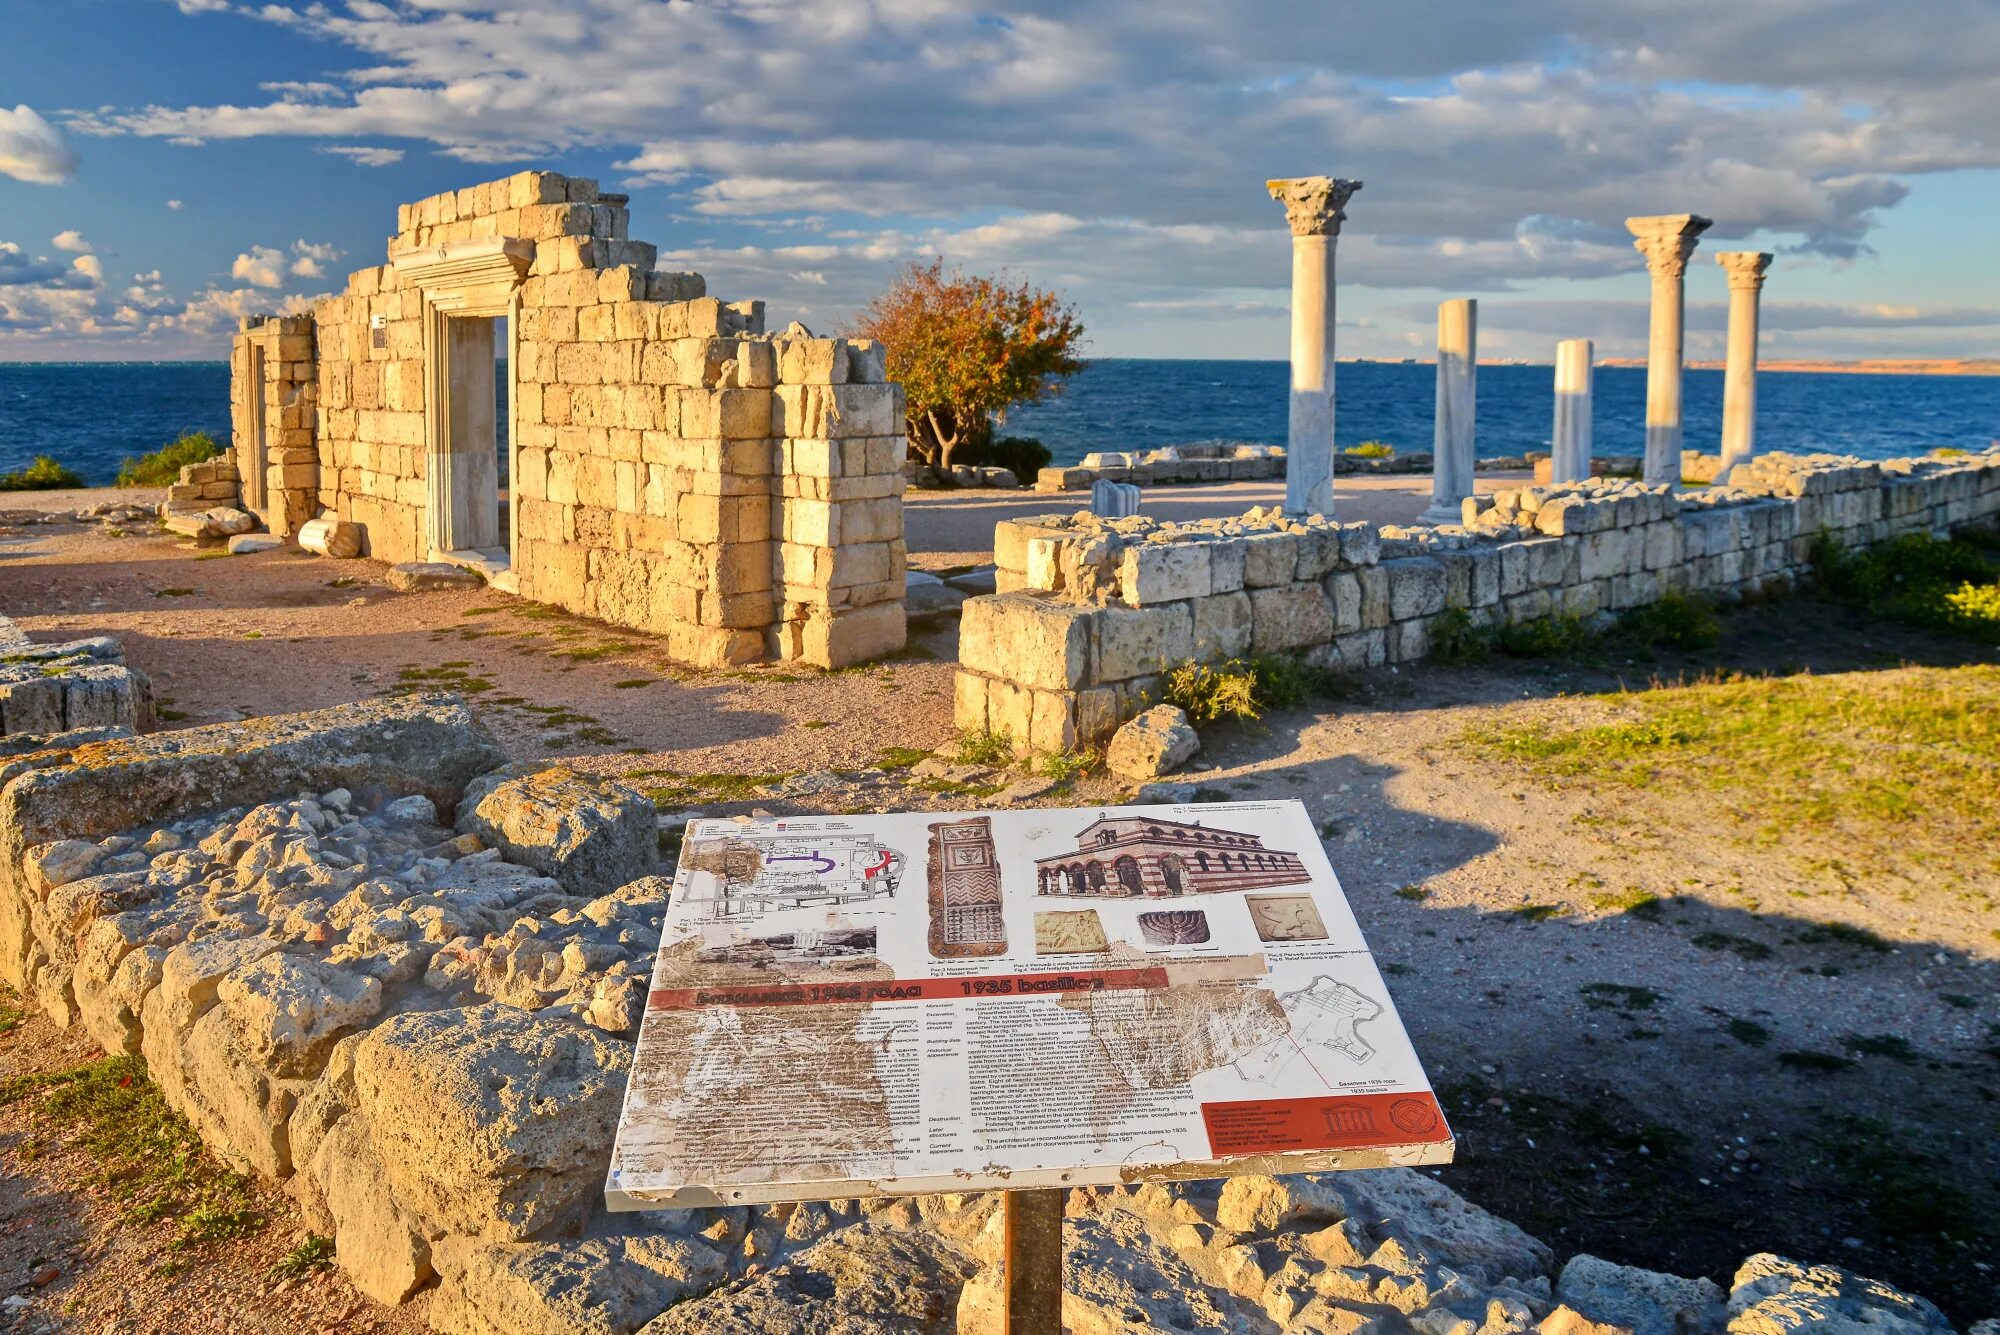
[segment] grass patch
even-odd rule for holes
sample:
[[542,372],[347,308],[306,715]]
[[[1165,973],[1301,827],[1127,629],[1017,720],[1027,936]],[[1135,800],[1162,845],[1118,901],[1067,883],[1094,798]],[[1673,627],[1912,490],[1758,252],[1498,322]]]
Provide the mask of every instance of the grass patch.
[[1006,733],[995,733],[966,729],[958,734],[953,755],[956,762],[963,765],[1004,766],[1012,763],[1014,751],[1011,735]]
[[1598,697],[1617,706],[1618,718],[1597,723],[1538,720],[1473,728],[1461,738],[1473,751],[1510,762],[1553,787],[1577,784],[1604,792],[1680,789],[1726,794],[1728,809],[1761,814],[1758,834],[1772,841],[1807,834],[1838,836],[1850,849],[1901,858],[1936,853],[1953,856],[1991,846],[1997,832],[1993,793],[2000,788],[2000,665],[1969,665],[1823,677],[1736,678]]
[[1871,930],[1837,922],[1826,922],[1805,929],[1793,938],[1794,943],[1808,945],[1831,945],[1857,951],[1880,954],[1892,953],[1894,949],[1892,944]]
[[908,770],[931,756],[931,752],[916,748],[894,746],[885,748],[878,752],[878,768],[885,770]]
[[1915,1065],[1919,1059],[1919,1055],[1906,1038],[1892,1034],[1863,1035],[1850,1034],[1843,1037],[1842,1044],[1846,1050],[1865,1056],[1875,1056],[1884,1057],[1905,1065]]
[[1729,951],[1748,961],[1761,961],[1770,959],[1774,952],[1767,944],[1717,931],[1706,931],[1691,938],[1691,944],[1700,949],[1715,952]]
[[637,689],[656,684],[656,679],[650,678],[634,678],[613,682],[613,688],[623,690]]
[[1589,900],[1590,908],[1600,912],[1630,916],[1649,922],[1658,921],[1665,905],[1657,895],[1636,887],[1629,887],[1623,891],[1594,894]]
[[[430,667],[406,666],[398,671],[398,684],[391,690],[401,695],[433,690],[448,690],[471,694],[485,693],[495,689],[490,679],[468,673],[463,663],[448,663]],[[583,716],[575,716],[577,721],[590,722]]]
[[1586,984],[1578,991],[1591,1009],[1616,1009],[1627,1012],[1650,1010],[1664,998],[1664,994],[1650,988],[1605,982]]
[[37,455],[23,468],[0,474],[0,492],[83,488],[87,485],[82,477],[49,455]]
[[1598,638],[1585,619],[1579,616],[1564,614],[1520,622],[1511,622],[1497,628],[1495,643],[1500,652],[1512,657],[1546,659],[1566,659],[1579,657],[1597,648]]
[[1094,749],[1081,750],[1049,754],[1039,757],[1035,765],[1036,770],[1043,776],[1065,784],[1071,784],[1098,769],[1102,763],[1102,753]]
[[1942,540],[1925,533],[1907,534],[1863,551],[1845,550],[1824,532],[1814,542],[1808,555],[1824,587],[1837,597],[1873,612],[1936,631],[1965,636],[1985,643],[2000,644],[2000,565],[1980,543],[1964,538]]
[[161,487],[176,484],[183,467],[213,459],[223,452],[221,446],[206,432],[186,431],[176,440],[149,454],[123,459],[115,484],[121,487]]
[[335,1258],[335,1247],[331,1239],[315,1234],[309,1235],[289,1250],[268,1268],[267,1274],[274,1279],[301,1279],[309,1275],[331,1269]]
[[1750,1020],[1738,1018],[1730,1018],[1725,1026],[1725,1031],[1730,1037],[1747,1046],[1761,1047],[1767,1044],[1771,1036],[1771,1031],[1762,1025]]
[[1400,898],[1414,902],[1421,902],[1430,898],[1431,892],[1423,886],[1415,884],[1408,884],[1396,889],[1395,894]]
[[1632,609],[1624,614],[1618,625],[1618,634],[1623,639],[1652,648],[1697,649],[1713,646],[1721,637],[1721,624],[1711,604],[1676,591],[1670,591],[1652,603]]
[[1779,1053],[1776,1059],[1780,1065],[1789,1069],[1810,1074],[1834,1074],[1848,1070],[1856,1066],[1852,1060],[1838,1055],[1811,1050],[1793,1050]]
[[1429,626],[1430,656],[1433,661],[1449,665],[1461,665],[1485,661],[1494,652],[1497,637],[1490,628],[1475,626],[1468,610],[1452,606],[1433,618]]
[[179,598],[193,595],[196,591],[192,588],[186,587],[169,587],[154,591],[154,597],[159,598]]
[[95,1161],[94,1179],[122,1204],[124,1217],[131,1222],[172,1224],[175,1249],[251,1236],[263,1227],[263,1217],[252,1208],[247,1179],[221,1166],[207,1153],[192,1126],[165,1104],[138,1057],[119,1054],[64,1071],[23,1076],[0,1083],[0,1104],[27,1103],[36,1126],[66,1134]]
[[1291,655],[1266,655],[1248,659],[1232,659],[1219,664],[1183,663],[1170,671],[1163,694],[1163,702],[1183,708],[1192,723],[1202,726],[1228,721],[1244,725],[1260,719],[1267,711],[1301,706],[1312,699],[1337,693],[1332,675]]
[[1548,904],[1532,904],[1509,910],[1510,916],[1523,921],[1538,923],[1560,916],[1564,911],[1560,906]]
[[645,789],[646,795],[662,808],[746,801],[761,795],[765,789],[791,778],[795,772],[760,775],[714,773],[698,774],[683,774],[670,771],[647,770],[628,773],[622,776],[627,781],[649,778],[663,779],[667,782]]

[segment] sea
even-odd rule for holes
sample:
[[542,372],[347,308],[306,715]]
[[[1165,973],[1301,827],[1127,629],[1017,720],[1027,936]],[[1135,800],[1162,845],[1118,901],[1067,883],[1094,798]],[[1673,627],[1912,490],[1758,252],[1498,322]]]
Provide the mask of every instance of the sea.
[[[150,452],[192,428],[228,439],[228,367],[226,362],[0,363],[0,473],[18,468],[38,454],[50,454],[96,485],[111,482],[123,458]],[[1289,366],[1279,361],[1110,359],[1094,360],[1046,400],[1016,408],[1001,430],[1042,440],[1058,463],[1074,463],[1088,452],[1136,450],[1212,440],[1284,444]],[[2000,377],[1768,372],[1758,379],[1758,448],[1890,458],[1943,447],[1982,448],[2000,436]],[[1431,449],[1436,372],[1428,363],[1352,362],[1337,367],[1336,436],[1341,447],[1377,440],[1405,452]],[[1549,366],[1483,365],[1478,369],[1477,449],[1482,458],[1548,448],[1554,373]],[[1599,367],[1594,382],[1595,450],[1602,455],[1642,454],[1645,371],[1640,367]],[[1686,447],[1714,452],[1719,443],[1723,376],[1719,370],[1689,370],[1683,384]]]

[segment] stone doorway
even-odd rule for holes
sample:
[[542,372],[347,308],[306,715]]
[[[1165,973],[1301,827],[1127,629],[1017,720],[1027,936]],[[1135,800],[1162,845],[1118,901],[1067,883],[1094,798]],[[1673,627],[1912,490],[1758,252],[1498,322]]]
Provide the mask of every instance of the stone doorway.
[[508,344],[506,316],[442,314],[442,336],[435,350],[442,363],[434,374],[443,394],[437,418],[441,429],[435,461],[439,466],[434,496],[432,545],[440,558],[497,572],[511,567],[511,523],[503,505],[503,480],[511,474],[507,453],[511,433],[504,415],[500,349]]

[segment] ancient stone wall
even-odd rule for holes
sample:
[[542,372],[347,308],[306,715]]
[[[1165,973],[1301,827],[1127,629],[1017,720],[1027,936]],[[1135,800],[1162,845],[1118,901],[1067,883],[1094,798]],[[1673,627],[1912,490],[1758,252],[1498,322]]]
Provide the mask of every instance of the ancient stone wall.
[[[626,200],[585,179],[530,171],[403,206],[387,264],[355,272],[343,293],[316,304],[316,509],[362,526],[368,555],[391,562],[445,558],[476,564],[520,595],[663,636],[672,657],[704,667],[779,658],[839,667],[903,645],[902,395],[886,378],[884,349],[867,342],[764,333],[762,302],[724,303],[707,295],[700,275],[654,271],[655,247],[628,239]],[[493,525],[494,458],[472,459],[449,445],[460,414],[491,414],[491,379],[459,379],[451,358],[471,364],[475,340],[492,337],[507,370],[509,419],[496,434],[509,442],[509,516]],[[492,320],[492,335],[467,322]]]
[[1764,455],[1737,469],[1732,486],[1692,492],[1608,479],[1504,491],[1466,503],[1467,524],[1414,529],[1287,519],[1274,510],[1191,524],[1061,514],[1001,523],[996,529],[997,594],[964,603],[954,715],[960,727],[1010,736],[1018,750],[1059,751],[1099,741],[1160,695],[1164,673],[1179,663],[1293,652],[1320,666],[1355,670],[1423,659],[1440,618],[1456,614],[1474,627],[1563,615],[1589,617],[1641,606],[1671,591],[1724,599],[1786,586],[1807,570],[1809,548],[1820,533],[1852,548],[1911,531],[1943,532],[2000,518],[2000,449],[1961,458],[1871,462],[1827,456]]
[[93,737],[152,728],[154,719],[150,684],[145,674],[125,666],[120,643],[102,635],[70,642],[40,643],[30,641],[9,618],[0,615],[0,739],[0,782],[31,752],[61,743],[63,734],[93,733]]
[[207,507],[229,499],[260,518],[271,533],[288,537],[317,512],[319,479],[316,439],[318,387],[314,317],[305,315],[246,317],[231,347],[231,419],[233,440],[229,458],[234,474],[226,480],[240,485],[240,502],[234,487],[224,498],[206,489]]

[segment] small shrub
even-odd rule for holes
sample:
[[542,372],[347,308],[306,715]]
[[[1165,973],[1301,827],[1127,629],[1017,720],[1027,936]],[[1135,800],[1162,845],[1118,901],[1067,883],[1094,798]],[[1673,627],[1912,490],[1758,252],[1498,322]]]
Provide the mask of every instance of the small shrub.
[[1656,601],[1630,610],[1621,619],[1619,630],[1626,638],[1651,647],[1689,649],[1708,647],[1720,640],[1721,627],[1712,607],[1706,602],[1679,592],[1669,592]]
[[1226,719],[1245,723],[1260,718],[1262,713],[1257,692],[1257,680],[1254,668],[1239,659],[1216,666],[1191,662],[1181,664],[1169,674],[1164,694],[1165,701],[1182,709],[1195,725],[1210,724]]
[[1042,775],[1061,783],[1072,783],[1094,771],[1102,763],[1101,753],[1093,749],[1049,754],[1040,758],[1036,767]]
[[1907,534],[1859,553],[1844,550],[1825,532],[1815,537],[1808,555],[1824,587],[1836,596],[1911,624],[2000,644],[2000,570],[1988,552],[1984,534],[1942,540],[1925,533]]
[[1429,625],[1430,655],[1433,661],[1444,664],[1468,664],[1484,661],[1492,652],[1494,637],[1488,629],[1474,625],[1469,612],[1464,608],[1452,607],[1434,617]]
[[308,1234],[304,1239],[288,1251],[269,1267],[269,1276],[279,1279],[297,1279],[332,1267],[335,1256],[335,1248],[331,1239],[315,1234]]
[[978,464],[1007,468],[1023,485],[1032,485],[1040,470],[1052,464],[1052,452],[1037,439],[1024,437],[1008,436],[995,440],[979,452]]
[[931,753],[923,749],[897,746],[883,748],[879,753],[878,767],[885,770],[906,770],[929,758]]
[[1572,615],[1562,615],[1511,623],[1501,626],[1497,636],[1497,647],[1508,656],[1530,658],[1564,658],[1576,656],[1594,648],[1598,638],[1583,618]]
[[1014,751],[1011,735],[1005,732],[995,733],[967,729],[960,732],[957,739],[954,757],[957,763],[966,765],[1003,766],[1012,763]]
[[1346,455],[1358,458],[1385,459],[1394,457],[1396,452],[1393,446],[1379,440],[1369,440],[1347,448],[1343,451]]
[[128,457],[123,461],[117,477],[117,485],[123,487],[151,487],[168,486],[178,482],[181,468],[217,457],[223,452],[215,440],[205,432],[188,431],[161,449],[137,458]]
[[0,475],[0,491],[23,491],[83,488],[87,485],[83,478],[48,455],[38,455],[24,468]]

